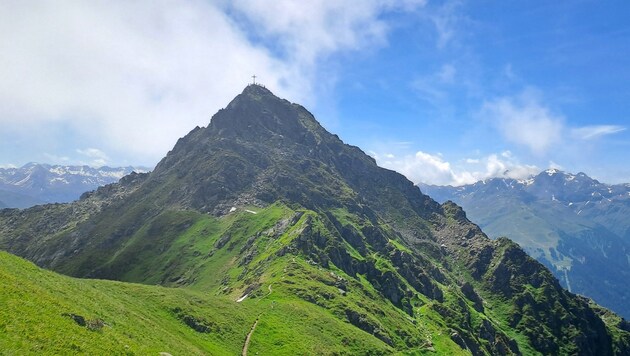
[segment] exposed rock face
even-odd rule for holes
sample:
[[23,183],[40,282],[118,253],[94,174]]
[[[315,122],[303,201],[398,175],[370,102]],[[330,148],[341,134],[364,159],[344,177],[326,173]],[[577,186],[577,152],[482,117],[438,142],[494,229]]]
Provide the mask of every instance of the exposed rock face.
[[[629,334],[599,317],[587,302],[563,290],[548,270],[508,240],[491,241],[453,202],[439,205],[398,173],[381,168],[357,147],[348,146],[322,128],[305,108],[278,98],[262,86],[252,85],[214,116],[208,128],[196,128],[178,142],[151,174],[134,175],[82,197],[78,203],[0,212],[0,246],[44,265],[69,274],[175,286],[196,284],[211,275],[220,282],[221,294],[240,289],[240,296],[262,297],[264,280],[275,278],[302,303],[309,303],[364,331],[396,351],[443,347],[432,343],[423,332],[431,328],[417,326],[418,320],[430,320],[437,327],[451,330],[449,345],[476,354],[519,354],[527,351],[554,354],[616,354],[627,350]],[[248,220],[230,215],[237,206],[251,216],[271,206],[283,206],[270,216]],[[214,328],[199,317],[184,315],[181,320],[199,333]],[[182,257],[194,262],[179,269],[173,264]],[[203,240],[217,233],[216,240]]]
[[573,174],[551,169],[525,180],[495,178],[459,187],[420,185],[422,191],[439,201],[451,200],[464,207],[472,221],[480,225],[489,236],[495,238],[506,236],[518,243],[533,257],[548,267],[560,281],[562,285],[572,291],[586,296],[626,317],[630,317],[630,287],[627,282],[630,276],[630,184],[607,185],[591,178],[583,173]]

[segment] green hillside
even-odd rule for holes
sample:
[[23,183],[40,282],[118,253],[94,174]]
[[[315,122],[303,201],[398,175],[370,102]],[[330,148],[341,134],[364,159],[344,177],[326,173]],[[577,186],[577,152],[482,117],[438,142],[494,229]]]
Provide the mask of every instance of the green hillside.
[[[249,346],[249,353],[295,354],[330,353],[338,351],[365,353],[382,353],[392,349],[368,334],[336,319],[305,302],[280,297],[263,299],[259,297],[240,303],[222,296],[211,295],[182,288],[168,288],[99,280],[88,280],[65,277],[39,268],[28,262],[4,252],[0,252],[0,276],[3,282],[0,287],[0,353],[9,355],[86,353],[91,354],[157,354],[164,352],[175,354],[191,354],[235,355],[241,352],[247,335],[255,321],[259,320]],[[281,294],[271,289],[276,296]]]
[[[564,344],[554,336],[558,331],[537,324],[532,318],[570,320],[584,311],[587,305],[564,294],[549,275],[524,254],[505,268],[517,268],[509,272],[500,269],[519,248],[506,240],[496,247],[487,266],[479,263],[471,252],[450,258],[451,270],[439,283],[424,281],[438,290],[427,291],[422,285],[399,275],[406,272],[387,257],[412,253],[399,239],[389,240],[382,251],[360,252],[347,245],[350,261],[372,262],[375,270],[351,275],[334,265],[324,266],[313,260],[320,247],[305,246],[299,251],[288,251],[299,246],[305,230],[318,229],[321,235],[331,234],[324,225],[323,217],[311,211],[294,211],[280,203],[264,209],[236,211],[220,219],[190,212],[171,212],[162,216],[165,228],[172,219],[186,223],[187,228],[172,235],[172,245],[160,251],[146,250],[153,258],[143,258],[141,251],[148,246],[129,245],[112,261],[134,267],[120,279],[156,282],[155,276],[186,275],[189,279],[170,282],[185,287],[169,288],[100,280],[75,279],[43,270],[12,255],[1,253],[0,275],[6,283],[2,285],[2,304],[9,306],[0,312],[3,334],[0,345],[9,354],[74,352],[148,354],[161,352],[193,354],[198,353],[235,354],[241,351],[247,334],[256,322],[248,347],[250,354],[332,354],[336,353],[367,354],[416,353],[471,354],[519,353],[535,354],[543,341],[556,352],[569,353],[577,350],[573,343]],[[618,355],[630,336],[617,328],[621,320],[608,312],[607,332],[616,342]],[[389,274],[403,282],[409,300],[395,299],[391,287],[383,288],[377,281]],[[356,216],[342,210],[334,214],[349,227],[367,223]],[[550,313],[544,304],[549,297],[559,301],[558,309]],[[531,285],[526,281],[533,276],[517,271],[525,267],[525,271],[537,271],[539,281]],[[506,272],[519,282],[512,288],[501,281]],[[532,298],[534,308],[522,309],[523,301]],[[82,316],[86,325],[79,325],[70,315]],[[474,251],[489,251],[477,243]],[[474,278],[486,268],[483,278]],[[457,225],[455,215],[450,224]]]
[[[4,252],[0,252],[0,330],[0,353],[9,355],[82,353],[95,354],[157,354],[161,352],[173,352],[191,354],[203,354],[209,352],[220,354],[237,354],[251,323],[256,317],[247,306],[238,305],[227,299],[214,296],[211,300],[207,295],[184,289],[174,289],[110,281],[74,279],[41,269],[28,262]],[[196,331],[195,327],[208,328],[207,332]]]
[[[207,128],[196,128],[180,140],[150,174],[131,174],[117,183],[97,189],[73,203],[39,206],[24,210],[0,210],[0,248],[33,261],[40,266],[75,277],[111,279],[115,282],[70,279],[15,262],[17,268],[7,267],[12,289],[31,287],[7,302],[14,306],[1,316],[9,337],[6,342],[20,354],[40,344],[42,353],[72,353],[72,337],[80,338],[80,348],[102,354],[105,347],[129,347],[135,353],[205,354],[318,355],[444,354],[501,355],[621,355],[630,353],[630,334],[624,320],[563,289],[548,270],[508,239],[492,240],[467,219],[462,209],[452,203],[438,204],[400,174],[378,167],[372,158],[326,131],[305,108],[276,97],[262,86],[250,85],[213,119]],[[40,334],[39,323],[47,336],[32,340]],[[23,324],[12,321],[25,314]]]
[[[11,271],[15,280],[33,280],[35,285],[43,286],[32,274],[39,274],[45,288],[27,294],[34,296],[45,291],[62,300],[68,295],[74,295],[77,300],[67,300],[66,305],[79,305],[83,308],[54,309],[51,313],[61,322],[74,323],[61,315],[67,313],[97,317],[112,325],[122,324],[116,315],[134,313],[145,315],[147,310],[156,311],[150,324],[164,324],[165,333],[175,325],[199,339],[185,340],[184,346],[166,344],[162,349],[183,351],[199,349],[230,353],[230,348],[221,349],[196,333],[190,332],[173,311],[181,304],[191,307],[190,315],[208,315],[207,320],[218,323],[230,320],[229,314],[234,313],[239,324],[220,330],[220,334],[230,334],[233,339],[213,339],[233,348],[243,344],[244,336],[255,319],[259,320],[249,350],[277,354],[350,352],[354,354],[382,354],[400,350],[413,351],[436,349],[451,353],[466,353],[447,336],[450,329],[443,324],[433,325],[439,314],[433,313],[425,318],[412,318],[385,298],[362,276],[352,278],[338,268],[323,268],[306,255],[282,255],[302,233],[308,224],[318,225],[317,215],[309,211],[294,212],[279,203],[266,209],[242,210],[220,219],[192,212],[167,212],[161,215],[141,232],[159,228],[171,229],[174,221],[189,227],[183,230],[161,231],[160,235],[169,237],[170,245],[158,244],[160,251],[151,250],[149,246],[130,243],[112,258],[109,266],[125,265],[133,267],[118,279],[150,283],[162,282],[173,285],[186,285],[186,288],[161,288],[115,282],[73,279],[40,270],[21,260]],[[151,299],[154,294],[171,297],[170,303]],[[99,293],[95,298],[80,292],[84,288]],[[102,307],[110,304],[121,305],[112,313]],[[150,325],[137,326],[139,336],[143,335]],[[157,303],[128,303],[129,300],[147,300]],[[134,337],[138,342],[151,344],[152,340]],[[423,298],[415,301],[418,307],[430,300]],[[7,316],[21,314],[18,310],[7,310]],[[18,274],[22,265],[28,265],[27,273]],[[95,333],[86,333],[84,342],[88,342]],[[51,335],[53,339],[63,339],[64,335]],[[158,339],[165,336],[148,332]],[[164,317],[169,318],[168,323],[159,322]],[[186,298],[195,298],[196,303],[188,302]],[[185,276],[175,281],[171,276]],[[6,259],[18,259],[5,254]],[[55,350],[48,345],[43,350]],[[145,347],[137,350],[157,350]],[[37,327],[30,320],[27,325]],[[51,317],[48,313],[41,322]],[[129,343],[121,341],[119,347]],[[102,330],[114,332],[114,328]],[[252,236],[258,237],[253,244]],[[217,310],[223,311],[214,317]],[[16,288],[23,285],[16,282]]]

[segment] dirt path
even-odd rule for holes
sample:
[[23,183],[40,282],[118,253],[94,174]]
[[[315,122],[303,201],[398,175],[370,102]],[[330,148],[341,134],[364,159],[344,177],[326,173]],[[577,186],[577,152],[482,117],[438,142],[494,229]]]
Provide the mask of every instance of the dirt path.
[[[251,338],[259,321],[260,317],[264,314],[262,313],[260,314],[259,314],[256,320],[252,326],[246,338],[242,351],[242,356],[247,356],[248,349]],[[271,283],[268,287],[268,289],[269,293],[262,298],[257,301],[259,302],[264,298],[268,297],[273,291],[272,289],[272,285]],[[245,298],[243,296],[238,302]],[[273,303],[271,307],[273,308]]]
[[251,337],[259,321],[260,315],[256,320],[252,326],[250,331],[247,336],[242,350],[242,356],[247,356],[248,349],[250,341],[251,341]]

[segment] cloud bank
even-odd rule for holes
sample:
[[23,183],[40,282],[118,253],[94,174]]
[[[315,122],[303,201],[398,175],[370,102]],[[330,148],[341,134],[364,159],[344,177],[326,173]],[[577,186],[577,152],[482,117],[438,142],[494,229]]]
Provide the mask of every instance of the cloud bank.
[[[189,0],[185,1],[96,1],[42,2],[4,1],[0,3],[0,13],[4,14],[0,28],[0,124],[5,128],[0,134],[0,139],[9,140],[2,135],[21,135],[34,141],[56,141],[55,150],[48,155],[74,155],[86,145],[71,142],[66,137],[78,135],[108,157],[125,156],[141,162],[155,162],[181,137],[196,125],[205,126],[214,112],[224,105],[248,83],[252,74],[256,74],[265,85],[283,97],[311,104],[313,81],[321,59],[339,52],[381,45],[386,42],[388,25],[381,15],[393,11],[410,11],[423,5],[423,1],[302,2],[288,1],[225,1],[211,2]],[[48,130],[47,127],[63,127],[63,130]]]
[[383,154],[371,153],[380,166],[398,171],[416,184],[421,183],[440,185],[448,185],[459,186],[490,178],[504,178],[523,179],[540,172],[540,168],[533,165],[522,164],[514,157],[510,151],[505,151],[500,154],[491,154],[487,156],[478,158],[468,158],[454,164],[447,161],[440,155],[431,154],[419,151],[414,154],[398,156],[391,154]]

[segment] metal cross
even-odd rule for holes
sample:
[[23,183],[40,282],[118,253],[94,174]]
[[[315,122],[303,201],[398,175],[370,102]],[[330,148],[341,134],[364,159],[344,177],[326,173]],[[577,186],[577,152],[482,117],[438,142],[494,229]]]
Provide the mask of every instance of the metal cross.
[[257,76],[255,75],[252,76],[253,80],[253,84],[256,84],[255,80]]

